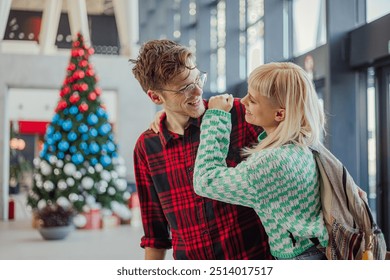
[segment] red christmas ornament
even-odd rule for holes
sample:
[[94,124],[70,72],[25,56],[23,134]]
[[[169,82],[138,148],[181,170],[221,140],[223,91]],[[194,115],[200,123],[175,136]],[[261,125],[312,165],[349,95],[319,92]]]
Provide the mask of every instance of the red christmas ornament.
[[72,84],[72,88],[74,91],[78,91],[80,87],[79,88],[79,84],[74,84],[73,86]]
[[73,43],[73,47],[77,47],[76,48],[80,46],[80,42],[78,41],[76,41]]
[[74,63],[70,63],[68,66],[67,70],[70,71],[72,71],[76,69],[76,65]]
[[83,49],[78,49],[77,53],[78,51],[78,56],[83,56],[84,54],[85,53]]
[[81,60],[78,65],[81,67],[86,67],[88,65],[88,61],[86,60]]
[[97,96],[95,92],[91,92],[88,96],[88,98],[91,102],[92,101],[96,100]]
[[73,104],[77,103],[80,99],[80,97],[78,93],[75,93],[71,95],[69,99],[69,101]]
[[87,91],[88,89],[88,85],[86,83],[83,83],[79,84],[79,89],[82,91]]
[[88,51],[89,56],[90,55],[94,54],[94,52],[95,52],[93,48],[89,48]]
[[98,95],[96,96],[100,96],[102,91],[101,90],[101,89],[97,87],[95,90],[95,93]]
[[70,94],[70,88],[67,86],[65,87],[61,90],[60,96],[61,94],[61,97],[68,94],[69,92]]
[[93,69],[89,69],[86,71],[86,75],[90,77],[94,75],[95,74]]
[[79,70],[78,70],[74,72],[72,76],[74,80],[75,78],[75,80],[77,79],[81,79],[85,77],[85,73],[83,71]]
[[88,108],[88,104],[87,104],[83,102],[84,103],[81,103],[78,107],[78,108],[80,112],[84,112],[88,110],[89,106]]
[[58,103],[56,110],[56,112],[60,110],[62,110],[66,108],[67,106],[67,105],[66,101],[62,100]]

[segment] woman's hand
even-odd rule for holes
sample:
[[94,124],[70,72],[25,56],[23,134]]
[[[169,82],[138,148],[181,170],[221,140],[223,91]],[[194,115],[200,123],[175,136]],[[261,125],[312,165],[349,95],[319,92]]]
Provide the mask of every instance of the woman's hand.
[[154,120],[150,123],[149,128],[150,129],[154,131],[155,133],[159,133],[159,129],[160,121],[161,117],[164,112],[164,110],[159,110],[161,111],[156,112]]
[[218,109],[223,110],[227,112],[229,112],[233,106],[233,101],[234,99],[232,95],[230,94],[223,94],[221,95],[213,96],[209,99],[208,108],[209,109]]

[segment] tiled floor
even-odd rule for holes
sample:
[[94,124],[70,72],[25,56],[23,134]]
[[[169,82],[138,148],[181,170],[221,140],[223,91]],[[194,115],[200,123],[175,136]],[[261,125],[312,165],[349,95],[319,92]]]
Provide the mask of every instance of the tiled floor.
[[76,230],[69,234],[64,240],[54,241],[48,241],[43,239],[40,235],[37,229],[32,228],[30,219],[17,221],[0,222],[0,260],[48,260],[52,259],[57,260],[73,260],[77,259],[86,260],[112,260],[143,259],[143,249],[139,247],[140,237],[142,233],[141,227],[136,228],[129,225],[122,225],[114,228],[97,230]]
[[[23,209],[22,203],[17,203],[16,206],[15,220],[7,221],[0,221],[0,260],[101,260],[142,260],[144,255],[144,251],[139,245],[142,234],[142,226],[123,225],[112,228],[95,230],[84,230],[78,229],[69,234],[64,240],[54,241],[48,241],[43,239],[37,229],[32,228],[32,219],[28,212]],[[167,259],[171,259],[172,251],[167,251]]]

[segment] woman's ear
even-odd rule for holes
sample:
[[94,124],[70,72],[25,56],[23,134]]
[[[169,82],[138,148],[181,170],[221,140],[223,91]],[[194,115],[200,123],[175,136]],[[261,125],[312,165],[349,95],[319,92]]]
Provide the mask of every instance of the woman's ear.
[[152,101],[154,103],[158,105],[159,105],[163,104],[163,100],[162,100],[161,96],[154,91],[150,90],[149,91],[148,89],[147,94]]
[[284,121],[285,117],[285,109],[278,109],[275,114],[275,121],[280,122]]

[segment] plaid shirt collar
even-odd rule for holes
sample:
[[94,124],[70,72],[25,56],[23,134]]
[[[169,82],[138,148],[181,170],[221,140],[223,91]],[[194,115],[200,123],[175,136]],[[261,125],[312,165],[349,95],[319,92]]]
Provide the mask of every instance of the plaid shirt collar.
[[[166,120],[166,113],[164,112],[160,119],[160,126],[159,124],[160,131],[159,135],[161,142],[164,147],[168,144],[171,139],[176,139],[181,136],[168,130],[165,120]],[[190,118],[188,124],[187,128],[191,126],[195,126],[199,128],[200,128],[203,115],[198,118]],[[206,109],[207,111],[208,106],[208,102],[205,100],[203,100]]]

